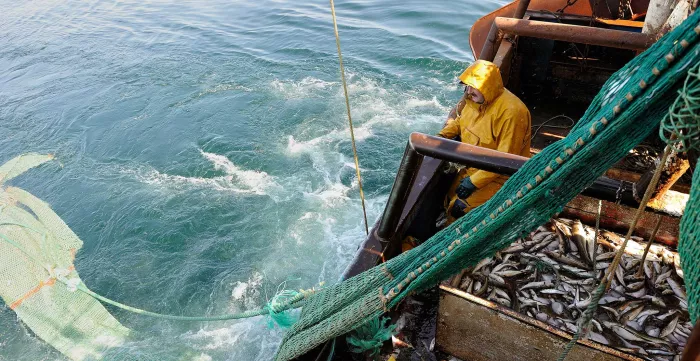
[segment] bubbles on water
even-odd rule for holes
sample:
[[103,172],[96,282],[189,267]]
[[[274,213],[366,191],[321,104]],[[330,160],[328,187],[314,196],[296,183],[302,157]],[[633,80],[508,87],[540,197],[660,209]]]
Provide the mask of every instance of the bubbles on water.
[[309,76],[298,81],[274,79],[271,84],[272,89],[279,93],[284,99],[298,99],[312,97],[319,97],[323,95],[324,91],[335,85],[340,84],[335,82],[329,82]]
[[130,169],[122,170],[126,173],[133,173],[141,181],[147,184],[154,185],[167,189],[189,190],[193,188],[209,188],[218,191],[273,196],[282,188],[274,177],[263,171],[249,170],[239,167],[222,154],[209,153],[199,149],[200,154],[211,163],[214,169],[223,171],[226,175],[210,177],[201,177],[174,175],[163,173],[151,167],[141,167],[136,170]]
[[258,272],[253,272],[249,279],[245,282],[237,281],[232,285],[233,289],[231,293],[232,300],[236,303],[242,304],[242,309],[247,310],[253,309],[259,307],[258,302],[261,296],[261,288],[264,278],[262,273]]

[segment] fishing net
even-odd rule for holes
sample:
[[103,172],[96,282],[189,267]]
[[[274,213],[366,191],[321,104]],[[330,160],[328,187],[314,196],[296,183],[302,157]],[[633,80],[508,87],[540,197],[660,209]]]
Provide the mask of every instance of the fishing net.
[[[276,356],[277,361],[290,360],[307,352],[325,341],[349,332],[377,317],[400,302],[408,294],[424,290],[503,248],[515,239],[544,223],[600,175],[652,132],[668,111],[690,68],[695,66],[700,59],[698,39],[700,32],[700,12],[695,12],[686,21],[616,73],[608,80],[580,120],[567,137],[551,145],[530,160],[486,203],[432,237],[422,245],[350,279],[325,289],[309,298],[303,307],[300,319],[285,336]],[[689,302],[697,313],[698,282],[697,261],[700,250],[697,240],[697,230],[693,232],[686,224],[681,239],[691,232],[695,236],[682,241],[683,266],[692,270],[686,278],[690,290]],[[697,227],[697,210],[691,209],[684,222]],[[690,204],[699,197],[698,190],[694,189]]]
[[121,344],[130,331],[113,318],[99,301],[84,293],[75,291],[80,279],[73,265],[76,252],[82,247],[82,242],[45,202],[18,188],[4,187],[4,183],[29,169],[51,160],[52,156],[29,154],[12,159],[0,167],[0,281],[0,297],[36,335],[73,360],[99,359],[106,349]]
[[[674,104],[661,133],[680,142],[688,149],[697,146],[700,81],[697,77],[700,57],[700,11],[696,13],[611,77],[593,101],[584,115],[567,137],[548,147],[529,161],[509,179],[494,197],[434,236],[422,245],[348,280],[320,291],[283,294],[264,308],[239,314],[208,317],[194,317],[162,315],[127,306],[103,297],[91,291],[81,282],[73,264],[76,252],[83,246],[81,241],[45,202],[18,188],[4,186],[5,182],[52,158],[34,153],[18,157],[0,167],[0,297],[36,335],[74,360],[100,359],[107,349],[121,344],[130,332],[108,313],[99,301],[144,315],[182,321],[210,321],[252,317],[267,314],[281,318],[285,310],[303,305],[301,316],[287,334],[276,356],[277,360],[286,361],[301,355],[326,341],[364,326],[377,332],[359,332],[353,344],[360,350],[373,348],[376,340],[385,339],[391,330],[376,322],[383,313],[395,306],[410,293],[424,290],[501,249],[546,221],[608,168],[651,133]],[[689,311],[694,322],[698,319],[700,290],[698,210],[700,206],[700,176],[696,171],[687,211],[681,225],[679,249],[687,280]],[[121,354],[113,349],[109,359],[144,359]],[[675,102],[678,89],[683,99]],[[370,334],[367,342],[361,333]]]
[[693,176],[693,182],[688,203],[680,226],[681,237],[679,241],[678,249],[681,257],[681,265],[684,272],[684,276],[688,300],[688,309],[691,320],[695,324],[700,316],[700,261],[700,220],[700,172],[696,171]]
[[[678,92],[678,96],[661,125],[660,136],[670,144],[675,144],[680,147],[680,151],[695,151],[700,150],[700,63],[690,70],[682,88]],[[688,310],[693,323],[697,322],[700,315],[700,264],[700,211],[700,173],[696,168],[693,177],[690,195],[680,226],[680,235],[678,249],[681,256],[681,265],[684,272],[684,276],[688,298]]]

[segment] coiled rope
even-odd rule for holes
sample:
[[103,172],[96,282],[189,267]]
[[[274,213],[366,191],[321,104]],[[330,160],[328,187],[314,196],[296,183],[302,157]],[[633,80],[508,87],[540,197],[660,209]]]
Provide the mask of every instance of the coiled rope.
[[363,212],[366,234],[369,234],[368,229],[368,223],[362,182],[358,156],[356,148],[356,144],[354,134],[354,130],[351,115],[349,99],[342,56],[340,43],[340,39],[338,31],[334,2],[333,0],[330,0],[330,4],[335,36],[339,61],[341,79],[342,81],[348,118],[351,141],[355,166]]

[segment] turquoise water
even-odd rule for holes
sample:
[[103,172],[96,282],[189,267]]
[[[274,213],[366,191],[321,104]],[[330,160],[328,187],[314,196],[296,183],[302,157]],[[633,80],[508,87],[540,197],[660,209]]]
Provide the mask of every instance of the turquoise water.
[[[128,304],[163,313],[196,315],[234,312],[261,307],[278,288],[297,289],[337,281],[365,236],[328,2],[240,1],[177,2],[147,1],[56,1],[4,2],[0,28],[0,162],[27,151],[55,153],[61,163],[42,167],[13,182],[49,202],[85,242],[75,264],[85,283],[99,293]],[[478,17],[503,5],[504,1],[401,2],[353,0],[336,3],[370,223],[380,215],[410,131],[437,132],[460,91],[453,80],[472,58],[468,45],[468,28]],[[265,318],[204,324],[152,320],[111,309],[118,319],[139,334],[123,347],[130,353],[162,360],[270,360],[281,339],[283,331],[268,328]],[[3,303],[0,307],[0,360],[65,360],[60,354],[35,337]]]

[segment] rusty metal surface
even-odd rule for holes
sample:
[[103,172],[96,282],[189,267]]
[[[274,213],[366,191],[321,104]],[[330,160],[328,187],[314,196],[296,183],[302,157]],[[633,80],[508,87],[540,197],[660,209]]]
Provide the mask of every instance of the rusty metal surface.
[[654,43],[655,38],[646,34],[624,31],[566,24],[545,22],[540,21],[516,19],[501,17],[495,17],[494,23],[501,31],[512,34],[553,40],[587,44],[617,48],[635,50],[644,50]]
[[[497,16],[506,17],[510,17],[516,9],[518,2],[514,1],[482,17],[475,22],[472,27],[469,34],[469,44],[475,59],[478,59],[487,35],[491,27],[492,22]],[[545,11],[554,12],[562,8],[567,4],[567,0],[531,0],[527,11]],[[565,14],[585,16],[591,16],[592,12],[590,2],[595,0],[578,0],[574,5],[570,6],[565,10]],[[605,6],[602,0],[599,5]]]
[[[611,168],[606,171],[605,175],[610,178],[614,179],[627,181],[632,182],[636,182],[641,178],[641,174],[634,172],[622,169],[616,168]],[[689,194],[690,190],[690,186],[687,184],[675,183],[671,188],[671,190],[677,191],[682,193]]]
[[[464,360],[477,361],[493,360],[497,361],[556,360],[567,343],[573,335],[553,328],[542,322],[520,314],[512,310],[450,287],[441,285],[437,327],[436,345],[440,350]],[[569,356],[570,360],[609,361],[630,360],[641,361],[642,359],[588,340],[582,340],[571,352]]]
[[[469,33],[469,44],[475,59],[479,59],[481,50],[489,32],[493,19],[499,16],[511,16],[517,6],[518,2],[516,1],[506,5],[478,19],[472,26]],[[539,2],[539,0],[532,0],[530,6],[532,9],[533,4]]]
[[[609,202],[603,201],[602,205],[600,225],[602,228],[622,233],[626,232],[634,216],[634,212],[632,208]],[[598,200],[590,197],[579,195],[566,205],[561,215],[567,218],[578,219],[589,225],[595,225],[598,204]],[[660,228],[655,238],[656,241],[673,247],[677,246],[678,240],[680,218],[665,215],[661,215],[663,218]],[[644,212],[635,229],[634,235],[647,239],[650,237],[656,221],[659,214],[648,212]]]
[[493,61],[499,68],[502,76],[502,80],[504,84],[508,84],[508,80],[510,79],[510,75],[512,59],[515,51],[515,46],[509,41],[505,42],[502,42],[497,52]]

